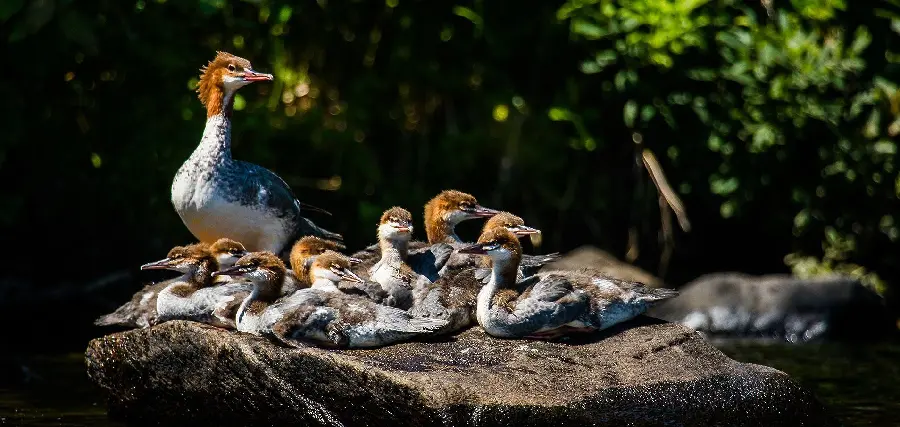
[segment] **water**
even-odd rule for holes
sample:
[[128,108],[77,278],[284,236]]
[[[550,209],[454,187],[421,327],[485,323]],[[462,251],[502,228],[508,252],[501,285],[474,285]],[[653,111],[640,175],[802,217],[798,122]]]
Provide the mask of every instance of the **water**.
[[[802,385],[816,394],[838,419],[848,426],[900,426],[900,343],[862,344],[817,343],[801,345],[768,342],[736,341],[720,341],[714,343],[727,354],[736,360],[767,365],[786,372]],[[74,353],[60,356],[33,356],[4,363],[4,380],[0,386],[0,425],[43,426],[123,426],[106,417],[104,398],[85,376],[83,354]]]
[[766,342],[716,342],[717,347],[736,360],[770,366],[788,373],[796,381],[815,394],[845,426],[900,426],[900,343],[857,344],[853,343],[811,343],[800,345]]

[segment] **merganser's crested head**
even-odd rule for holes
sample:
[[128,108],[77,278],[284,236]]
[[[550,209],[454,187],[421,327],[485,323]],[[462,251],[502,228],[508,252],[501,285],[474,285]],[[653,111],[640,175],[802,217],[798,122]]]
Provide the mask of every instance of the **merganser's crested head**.
[[221,238],[209,246],[209,250],[213,256],[217,259],[220,269],[229,268],[233,266],[237,261],[239,259],[248,253],[244,246],[241,243],[231,239],[225,238]]
[[411,212],[399,207],[392,207],[384,212],[379,221],[378,232],[378,240],[405,241],[409,241],[413,232],[412,217]]
[[502,268],[509,266],[513,268],[517,268],[522,254],[522,247],[516,235],[505,227],[499,227],[492,230],[487,231],[481,235],[477,243],[458,250],[459,253],[486,255],[490,257],[495,266]]
[[229,115],[234,93],[240,88],[248,84],[259,81],[274,80],[272,75],[254,71],[249,61],[243,58],[225,52],[217,51],[216,57],[200,70],[201,74],[197,90],[201,101],[207,108],[207,118],[224,112]]
[[426,229],[429,243],[445,242],[449,239],[455,241],[455,226],[461,222],[469,219],[490,217],[498,213],[498,211],[481,206],[473,195],[454,190],[445,190],[426,203],[424,212]]
[[280,288],[286,273],[286,268],[283,262],[276,256],[269,252],[252,252],[239,259],[233,267],[214,273],[214,276],[226,275],[234,277],[242,277],[247,279],[258,286],[264,286],[269,289],[280,291]]
[[535,234],[539,234],[540,230],[525,225],[525,224],[523,219],[511,213],[503,211],[490,218],[485,224],[482,230],[482,234],[499,227],[505,228],[513,232],[518,237]]
[[166,258],[155,262],[145,264],[141,266],[141,270],[170,270],[177,271],[181,273],[195,273],[201,270],[212,272],[218,269],[218,264],[216,260],[210,252],[207,245],[199,243],[185,246],[176,246],[169,251]]
[[365,281],[350,270],[350,262],[349,258],[337,252],[329,250],[317,256],[310,269],[309,273],[311,283],[315,283],[318,279],[324,279],[332,282],[337,283],[343,280],[359,283],[363,283]]

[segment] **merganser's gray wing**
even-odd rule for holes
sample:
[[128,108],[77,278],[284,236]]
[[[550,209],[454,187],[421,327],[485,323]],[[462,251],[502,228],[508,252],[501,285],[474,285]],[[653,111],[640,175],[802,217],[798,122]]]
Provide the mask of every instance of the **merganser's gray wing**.
[[328,231],[317,226],[310,220],[301,215],[301,204],[285,181],[273,172],[261,166],[246,162],[235,160],[235,169],[226,179],[240,180],[241,184],[229,187],[236,189],[237,193],[232,195],[245,205],[254,205],[265,206],[276,214],[279,218],[283,218],[294,224],[295,230],[293,241],[303,236],[310,235],[328,239],[342,241],[343,237],[339,234]]

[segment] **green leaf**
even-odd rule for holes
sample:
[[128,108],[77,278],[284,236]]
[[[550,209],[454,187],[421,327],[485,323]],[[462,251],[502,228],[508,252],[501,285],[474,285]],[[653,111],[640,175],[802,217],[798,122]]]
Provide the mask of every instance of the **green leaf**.
[[608,34],[602,28],[591,22],[581,19],[574,19],[572,22],[572,31],[577,34],[579,34],[589,39],[598,39],[603,37]]
[[733,193],[738,189],[739,185],[738,179],[735,177],[731,177],[727,179],[711,179],[710,184],[710,188],[713,193],[719,195],[725,196],[729,195]]
[[477,27],[481,27],[483,23],[482,17],[480,16],[471,9],[463,6],[453,6],[453,13],[458,16],[462,17],[468,20],[473,23]]
[[642,122],[646,123],[650,121],[654,117],[656,113],[656,109],[651,105],[646,105],[641,108],[641,118]]
[[879,154],[894,155],[897,151],[896,145],[893,141],[887,140],[882,140],[875,143],[873,147],[874,151]]
[[570,120],[571,115],[569,110],[557,107],[552,107],[548,112],[548,116],[550,120],[557,121],[566,121]]
[[623,118],[624,122],[627,127],[633,128],[635,119],[637,114],[637,104],[634,100],[630,100],[624,105]]

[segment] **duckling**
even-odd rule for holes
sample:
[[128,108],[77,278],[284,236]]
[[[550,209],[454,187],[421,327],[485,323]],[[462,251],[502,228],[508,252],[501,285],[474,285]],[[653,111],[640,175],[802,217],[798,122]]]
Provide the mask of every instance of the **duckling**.
[[216,258],[219,268],[219,269],[223,269],[232,267],[236,261],[248,253],[243,244],[234,240],[227,238],[220,238],[210,245],[209,249],[212,255]]
[[271,253],[260,252],[247,255],[236,263],[234,267],[216,274],[238,275],[249,279],[254,285],[253,291],[242,304],[237,314],[236,321],[238,330],[272,337],[286,345],[300,347],[307,341],[328,347],[354,348],[377,347],[409,339],[443,326],[444,321],[414,318],[404,311],[375,303],[363,297],[338,292],[336,283],[341,280],[362,280],[350,271],[348,259],[332,251],[328,256],[320,255],[311,265],[309,275],[313,287],[299,290],[290,296],[274,302],[280,292],[279,286],[286,269],[282,261]]
[[[102,316],[95,320],[94,324],[98,326],[114,326],[130,328],[146,328],[157,323],[157,318],[156,305],[159,292],[181,278],[175,278],[146,285],[139,291],[134,294],[131,300],[121,306],[111,313]],[[171,250],[185,248],[182,246],[177,246]],[[205,244],[199,243],[200,246],[206,246]]]
[[[290,276],[291,271],[296,280],[293,284],[286,280],[281,295],[292,295],[297,289],[309,288],[312,284],[309,280],[309,269],[318,256],[330,251],[337,251],[345,248],[342,244],[312,236],[306,236],[297,241],[292,248],[290,255],[291,270],[287,270]],[[377,283],[363,281],[359,283],[353,282],[349,285],[345,282],[340,282],[338,288],[344,292],[365,295],[377,302],[382,301],[387,295]],[[350,257],[346,257],[352,266],[358,264],[360,260]]]
[[[378,231],[378,237],[381,255],[379,261],[368,270],[368,276],[382,287],[388,296],[383,303],[387,305],[403,309],[408,309],[412,306],[413,290],[417,286],[423,286],[431,281],[409,266],[408,244],[413,230],[412,217],[409,211],[399,207],[392,207],[384,212],[379,222]],[[436,275],[438,269],[433,258],[418,263],[430,265],[431,272]],[[453,248],[445,244],[439,244],[446,246],[443,253],[449,255]],[[434,254],[430,251],[419,253],[419,259],[425,258],[426,254]]]
[[[481,236],[489,231],[498,228],[503,227],[514,233],[519,238],[535,234],[540,234],[541,230],[526,226],[523,219],[509,212],[502,211],[489,219],[482,228]],[[517,279],[521,280],[534,274],[546,264],[560,257],[559,253],[552,253],[545,255],[533,255],[523,254],[519,268]],[[475,261],[481,266],[476,273],[477,278],[486,284],[490,278],[491,266],[491,258],[475,255],[470,255],[478,260],[469,259],[465,261]]]
[[[429,258],[437,257],[436,261],[441,267],[451,254],[443,252],[448,248],[438,243],[452,244],[462,242],[457,236],[455,230],[456,225],[463,221],[478,218],[485,218],[494,215],[497,211],[479,205],[475,197],[469,194],[454,190],[445,190],[427,202],[424,209],[424,221],[428,242],[410,241],[407,245],[410,255],[424,254]],[[380,242],[353,254],[353,257],[361,259],[364,268],[367,269],[378,261],[380,257]],[[437,270],[432,274],[427,271],[421,273],[431,280],[436,280],[438,276]],[[438,252],[430,255],[426,252]]]
[[[442,269],[440,278],[433,283],[413,290],[413,307],[408,311],[415,316],[448,320],[448,324],[435,334],[451,333],[463,329],[476,322],[474,315],[476,296],[481,286],[487,283],[490,277],[490,262],[483,263],[484,258],[478,255],[462,254],[456,253]],[[485,223],[482,234],[498,228],[506,228],[518,236],[540,233],[540,230],[526,226],[521,218],[508,212],[499,212]],[[523,256],[523,262],[517,272],[518,279],[531,275],[545,263],[555,258],[559,254],[551,254],[546,256]],[[528,267],[525,267],[524,257],[528,257]]]
[[610,278],[588,272],[573,272],[559,271],[541,272],[521,282],[516,281],[516,271],[522,255],[521,245],[515,235],[505,228],[497,228],[481,236],[477,244],[458,250],[463,253],[486,255],[492,259],[492,274],[488,284],[481,288],[477,297],[476,320],[489,335],[504,338],[522,338],[551,339],[577,332],[590,332],[604,329],[635,317],[657,302],[677,296],[678,292],[671,289],[653,289],[636,282],[629,282]]
[[477,201],[475,197],[470,194],[454,190],[444,190],[425,204],[424,219],[429,244],[433,244],[441,242],[451,244],[464,242],[456,235],[455,228],[462,221],[478,218],[488,218],[498,213],[498,211],[481,206]]
[[161,323],[170,320],[189,320],[201,322],[224,328],[234,328],[234,310],[238,307],[235,303],[250,293],[251,285],[247,283],[229,283],[213,286],[213,273],[218,270],[218,262],[205,245],[188,245],[190,246],[173,248],[165,259],[143,265],[141,270],[161,269],[178,271],[183,274],[179,279],[169,284],[158,293],[156,305],[157,322]]

